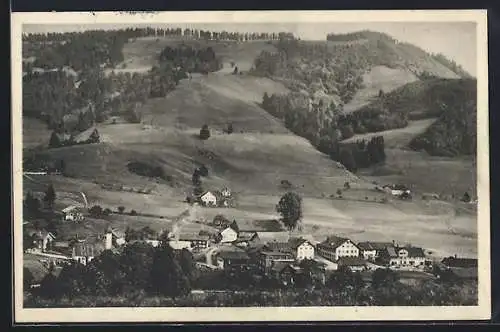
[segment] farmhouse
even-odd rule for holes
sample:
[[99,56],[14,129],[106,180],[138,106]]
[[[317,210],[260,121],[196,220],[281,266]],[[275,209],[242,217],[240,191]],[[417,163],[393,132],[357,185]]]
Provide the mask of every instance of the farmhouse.
[[266,248],[271,251],[284,252],[293,254],[296,260],[299,261],[306,259],[314,259],[314,246],[308,241],[304,239],[300,238],[291,238],[286,242],[282,242],[274,241],[266,243]]
[[81,221],[85,218],[83,218],[83,214],[81,213],[79,208],[75,206],[69,206],[67,207],[61,211],[63,215],[63,220],[66,221]]
[[207,248],[208,247],[209,237],[210,236],[202,234],[196,233],[181,233],[178,237],[178,241],[183,242],[188,242],[191,244],[190,247],[192,250],[196,251]]
[[422,268],[425,266],[426,258],[423,248],[407,246],[409,247],[387,247],[387,255],[389,259],[389,266],[392,268],[410,267],[411,268],[417,267]]
[[365,260],[375,261],[387,247],[390,247],[394,245],[393,243],[379,242],[362,242],[358,243],[359,250],[360,249]]
[[238,237],[238,233],[233,229],[230,227],[228,227],[218,233],[216,237],[217,242],[222,243],[231,243],[236,241]]
[[263,244],[274,241],[279,242],[287,242],[289,238],[289,234],[278,220],[240,220],[232,222],[231,227],[239,234],[245,234],[242,236],[251,239],[247,240],[250,245],[254,245],[258,243]]
[[236,245],[244,246],[245,247],[250,245],[252,240],[256,238],[257,238],[257,233],[253,232],[240,232],[238,233],[237,234],[237,238],[235,242]]
[[326,240],[318,244],[316,249],[319,255],[323,256],[325,258],[335,262],[341,257],[359,257],[360,253],[360,250],[357,245],[350,240],[349,239],[335,236],[329,236]]
[[383,187],[384,191],[388,192],[389,193],[394,196],[398,196],[407,195],[411,194],[411,190],[404,185],[400,184],[392,184],[390,185],[384,185]]
[[207,191],[205,192],[199,196],[199,199],[202,205],[207,206],[217,206],[217,198],[215,194],[209,191]]
[[445,267],[452,268],[477,268],[478,266],[478,261],[477,259],[467,258],[459,258],[455,256],[451,256],[443,259],[441,262]]
[[245,268],[248,266],[248,262],[250,258],[247,253],[243,251],[238,251],[232,250],[230,251],[221,251],[217,256],[217,264],[221,269],[238,268]]

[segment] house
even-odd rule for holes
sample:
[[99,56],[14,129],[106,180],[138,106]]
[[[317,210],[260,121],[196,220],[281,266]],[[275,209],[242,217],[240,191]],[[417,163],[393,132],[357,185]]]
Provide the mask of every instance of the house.
[[51,245],[56,238],[54,234],[45,230],[45,229],[40,230],[36,230],[30,229],[32,230],[27,230],[27,235],[31,238],[33,242],[30,246],[32,250],[45,252]]
[[360,257],[340,257],[338,261],[338,267],[343,266],[348,268],[352,271],[355,272],[359,272],[363,271],[367,269],[367,262],[363,259]]
[[225,229],[225,228],[230,226],[234,221],[235,220],[231,221],[223,216],[224,215],[216,215],[213,220],[211,225],[216,228],[219,229]]
[[282,232],[256,232],[252,239],[251,240],[251,244],[258,244],[256,243],[264,244],[278,242],[282,242],[282,243],[286,242],[290,239],[290,235],[288,232],[284,231]]
[[387,248],[389,255],[389,266],[392,268],[423,268],[426,263],[426,257],[423,249],[418,247],[406,246],[408,247],[391,247]]
[[257,233],[253,232],[241,232],[237,233],[237,238],[235,241],[235,243],[236,245],[246,247],[250,245],[251,241],[257,237]]
[[208,243],[210,238],[209,235],[202,234],[196,233],[181,233],[178,237],[178,241],[185,242],[189,242],[190,244],[190,248],[195,251],[198,251],[203,249],[208,248]]
[[290,238],[285,242],[272,241],[265,244],[266,248],[271,251],[281,252],[285,252],[293,254],[296,260],[300,261],[306,259],[314,259],[314,246],[308,241],[304,239],[298,238]]
[[74,206],[69,206],[67,207],[61,211],[63,214],[63,220],[66,221],[81,221],[85,218],[83,218],[83,214],[80,212],[78,207]]
[[218,243],[231,243],[236,241],[238,237],[238,233],[235,230],[228,226],[228,227],[218,233],[216,238]]
[[110,230],[112,238],[112,244],[116,246],[121,246],[125,244],[126,242],[125,237],[125,233],[116,229],[112,228]]
[[266,274],[270,274],[273,266],[277,263],[292,263],[295,261],[295,257],[290,253],[283,252],[267,251],[261,251],[259,258],[259,263],[258,263],[260,271]]
[[316,248],[317,253],[323,257],[334,262],[335,262],[341,257],[359,257],[360,253],[360,250],[356,244],[349,239],[335,236],[329,236],[326,240],[318,244]]
[[250,258],[247,253],[241,250],[239,251],[232,250],[230,251],[221,251],[217,256],[217,265],[222,269],[238,268],[239,269],[248,267],[248,262]]
[[240,220],[234,221],[230,226],[238,232],[244,232],[265,233],[278,233],[287,232],[286,230],[280,221],[275,219],[267,219],[263,220]]
[[217,206],[217,198],[215,194],[209,191],[207,191],[202,194],[199,197],[200,202],[205,206]]
[[385,242],[361,242],[357,244],[357,245],[361,251],[362,255],[365,260],[375,261],[387,247],[390,247],[394,245],[393,243]]
[[297,260],[300,261],[306,259],[313,259],[315,255],[315,249],[313,245],[307,240],[302,238],[290,238],[288,242]]
[[96,257],[100,255],[104,248],[97,243],[79,242],[81,243],[75,243],[72,249],[72,253],[71,258],[76,261],[84,265],[89,263]]
[[389,193],[394,196],[410,195],[411,193],[411,191],[405,185],[399,184],[395,184],[391,185],[384,185],[383,187],[384,191],[388,192]]

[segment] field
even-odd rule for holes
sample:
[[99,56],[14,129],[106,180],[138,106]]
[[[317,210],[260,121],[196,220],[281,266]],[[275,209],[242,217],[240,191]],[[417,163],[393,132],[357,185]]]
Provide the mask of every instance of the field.
[[[396,241],[425,247],[436,256],[455,254],[474,257],[477,253],[476,218],[473,207],[459,206],[455,200],[429,202],[419,199],[426,192],[460,196],[466,191],[473,192],[473,160],[431,157],[423,153],[402,149],[410,139],[427,128],[434,119],[412,121],[407,128],[384,132],[387,160],[385,165],[362,171],[357,175],[351,174],[343,166],[316,150],[304,139],[291,134],[282,123],[268,114],[258,105],[264,93],[283,93],[287,91],[283,85],[268,79],[231,74],[231,60],[242,70],[247,71],[260,51],[275,47],[264,42],[239,43],[231,42],[203,42],[203,47],[210,46],[224,59],[224,69],[220,72],[183,80],[176,89],[164,98],[151,99],[143,107],[143,124],[100,124],[98,128],[102,143],[50,149],[43,152],[52,158],[65,160],[68,176],[38,176],[24,177],[24,189],[43,192],[49,183],[53,183],[58,196],[58,207],[82,202],[78,195],[85,193],[91,205],[97,204],[114,210],[123,205],[128,213],[132,208],[139,213],[157,216],[132,216],[113,214],[106,220],[89,220],[82,226],[84,232],[100,231],[107,226],[140,228],[147,225],[158,230],[171,228],[173,219],[186,209],[184,199],[192,190],[191,177],[196,167],[204,163],[209,169],[209,176],[202,178],[204,189],[216,190],[229,185],[236,198],[236,207],[227,209],[200,208],[194,219],[210,221],[219,212],[231,219],[255,219],[276,217],[275,206],[282,194],[291,189],[303,197],[304,231],[320,240],[331,234],[348,236],[355,240]],[[366,89],[360,92],[351,106],[365,105],[382,88],[385,92],[416,79],[407,72],[382,67],[373,69],[365,78]],[[126,70],[144,70],[155,64],[155,57],[163,47],[183,42],[140,38],[125,46]],[[385,184],[399,182],[409,185],[415,193],[415,198],[411,203],[390,199],[386,204],[380,202],[385,195],[373,190],[373,181]],[[131,173],[126,166],[130,161],[139,161],[162,168],[172,181],[153,179]],[[25,118],[25,146],[48,140],[50,133],[38,124],[32,125]],[[211,137],[203,142],[197,135],[203,123],[211,128]],[[221,133],[230,121],[235,132],[230,135]],[[291,188],[282,188],[283,179],[291,183]],[[333,197],[340,188],[343,192],[341,199]],[[121,189],[112,190],[102,188],[111,184]],[[346,180],[351,186],[350,190],[343,190]],[[151,190],[150,194],[137,192],[147,188]],[[371,137],[358,135],[350,140]],[[67,234],[77,229],[66,229]]]

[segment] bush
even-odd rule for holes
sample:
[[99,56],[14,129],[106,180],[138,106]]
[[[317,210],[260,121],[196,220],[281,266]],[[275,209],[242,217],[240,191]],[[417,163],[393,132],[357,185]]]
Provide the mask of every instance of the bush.
[[123,206],[119,206],[117,209],[120,214],[123,214],[125,210],[125,207]]
[[103,209],[98,205],[94,205],[96,206],[92,206],[89,210],[89,214],[90,212],[91,217],[95,218],[99,218],[99,217],[103,216]]
[[206,140],[211,136],[209,126],[205,124],[206,125],[203,125],[200,131],[199,138],[202,140]]
[[136,216],[139,214],[135,211],[137,210],[131,210],[130,213],[131,216]]

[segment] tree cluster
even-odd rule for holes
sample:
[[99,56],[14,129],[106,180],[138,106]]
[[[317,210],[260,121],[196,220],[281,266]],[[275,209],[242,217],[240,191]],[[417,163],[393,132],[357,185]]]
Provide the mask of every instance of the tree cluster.
[[147,244],[135,243],[125,247],[123,253],[117,254],[110,251],[105,251],[85,266],[75,263],[65,266],[57,278],[51,272],[43,279],[39,288],[31,291],[37,297],[55,299],[67,298],[71,299],[80,296],[124,296],[145,292],[150,295],[160,295],[174,298],[189,293],[192,281],[195,275],[195,268],[193,258],[190,252],[186,250],[175,252],[168,244],[155,248]]
[[177,48],[172,48],[168,46],[161,52],[159,57],[160,63],[168,64],[175,68],[180,67],[184,72],[195,73],[204,73],[213,72],[221,69],[222,64],[211,47],[196,49],[190,46],[185,45]]

